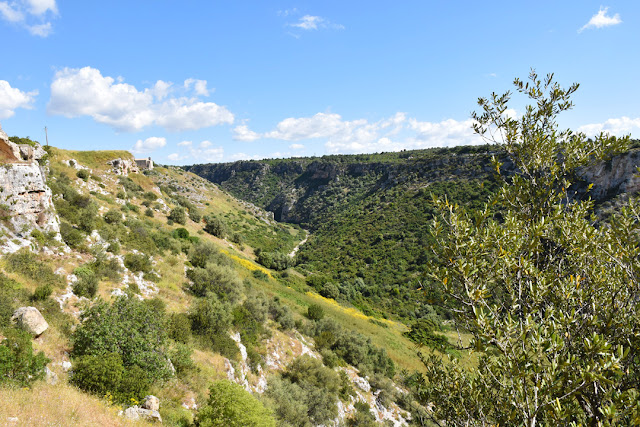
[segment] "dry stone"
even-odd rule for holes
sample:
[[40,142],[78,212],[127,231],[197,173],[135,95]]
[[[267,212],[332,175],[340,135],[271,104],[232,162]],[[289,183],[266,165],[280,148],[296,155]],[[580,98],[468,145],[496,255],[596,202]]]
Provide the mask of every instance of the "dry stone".
[[38,336],[44,332],[48,328],[48,324],[37,308],[33,307],[19,307],[14,313],[11,319],[22,329],[36,336]]
[[159,410],[160,403],[159,399],[156,396],[150,395],[146,396],[145,395],[144,401],[142,405],[142,408],[150,410],[157,411]]
[[158,422],[162,423],[162,419],[158,411],[154,410],[145,409],[137,406],[132,407],[128,408],[124,411],[123,415],[126,419],[135,420],[145,420],[151,422]]

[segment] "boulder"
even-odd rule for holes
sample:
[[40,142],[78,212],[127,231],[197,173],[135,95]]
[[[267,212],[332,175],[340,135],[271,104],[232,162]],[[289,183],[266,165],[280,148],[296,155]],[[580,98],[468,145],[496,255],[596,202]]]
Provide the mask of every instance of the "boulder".
[[142,408],[154,411],[158,411],[159,410],[160,402],[158,398],[152,395],[147,395],[149,396],[145,396],[144,401],[142,405]]
[[158,411],[154,410],[145,409],[137,406],[132,406],[134,407],[127,408],[122,415],[127,419],[134,420],[143,420],[153,422],[158,422],[162,423],[161,417]]
[[56,385],[58,382],[58,378],[57,374],[50,370],[49,367],[45,367],[45,380],[48,384],[52,385]]
[[14,313],[11,320],[24,330],[36,336],[38,336],[44,332],[48,328],[48,324],[36,307],[19,307]]

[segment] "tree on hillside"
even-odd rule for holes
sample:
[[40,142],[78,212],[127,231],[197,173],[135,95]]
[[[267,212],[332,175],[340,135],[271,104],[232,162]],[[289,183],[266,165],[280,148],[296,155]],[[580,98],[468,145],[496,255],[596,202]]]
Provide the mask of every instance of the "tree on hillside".
[[[448,202],[446,198],[435,200],[440,212],[432,226],[437,261],[429,273],[444,297],[440,302],[451,309],[457,326],[473,336],[467,350],[478,355],[477,366],[470,367],[454,359],[444,363],[436,356],[425,357],[426,373],[416,382],[417,395],[437,425],[628,425],[640,422],[639,366],[640,362],[639,261],[640,204],[633,200],[607,223],[598,222],[593,214],[593,201],[579,200],[572,188],[578,168],[605,159],[627,147],[629,140],[600,135],[592,141],[582,134],[558,129],[556,115],[573,107],[570,98],[578,87],[577,83],[563,90],[550,75],[542,79],[532,70],[528,82],[515,79],[516,91],[529,97],[532,103],[517,120],[506,113],[511,93],[479,99],[480,113],[473,113],[475,132],[501,145],[515,168],[514,174],[502,177],[503,187],[482,211],[467,211]],[[493,160],[497,173],[501,172],[501,162]]]

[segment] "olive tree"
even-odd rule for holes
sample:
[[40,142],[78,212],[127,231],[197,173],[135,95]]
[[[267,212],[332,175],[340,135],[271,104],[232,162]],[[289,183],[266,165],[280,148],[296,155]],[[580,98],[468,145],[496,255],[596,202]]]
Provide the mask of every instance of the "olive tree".
[[440,210],[432,225],[436,261],[429,272],[433,283],[444,295],[441,303],[452,309],[456,326],[472,335],[468,347],[457,342],[462,354],[475,353],[478,363],[425,356],[426,371],[416,386],[417,395],[428,411],[432,421],[439,425],[595,425],[640,423],[638,369],[640,348],[639,293],[638,279],[640,272],[638,240],[640,205],[632,200],[606,223],[593,217],[594,203],[585,194],[576,194],[578,170],[627,148],[629,140],[601,135],[593,140],[582,134],[560,129],[555,117],[573,106],[570,97],[578,87],[577,83],[564,90],[550,75],[541,78],[532,70],[528,81],[514,80],[516,91],[529,97],[531,103],[517,119],[507,113],[511,92],[479,99],[480,112],[473,114],[475,132],[496,143],[503,154],[492,159],[503,186],[481,211],[469,211],[449,203],[446,198],[434,200]]

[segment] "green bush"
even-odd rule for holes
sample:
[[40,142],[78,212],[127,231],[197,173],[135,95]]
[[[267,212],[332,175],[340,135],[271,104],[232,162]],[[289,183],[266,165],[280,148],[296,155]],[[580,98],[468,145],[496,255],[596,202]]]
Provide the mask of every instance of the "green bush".
[[85,169],[81,169],[76,172],[76,176],[86,182],[88,179],[90,175],[89,171]]
[[104,221],[108,224],[117,224],[122,222],[122,214],[119,210],[113,209],[108,210],[103,216]]
[[325,314],[324,310],[320,305],[316,304],[311,304],[308,308],[307,313],[307,317],[311,320],[317,321],[322,319],[323,318]]
[[100,396],[111,395],[116,402],[123,403],[130,403],[131,399],[140,400],[148,393],[151,382],[149,378],[141,368],[135,365],[125,369],[121,356],[115,352],[103,355],[89,355],[80,357],[75,360],[71,377],[71,383],[86,391]]
[[5,337],[0,344],[0,384],[24,387],[29,386],[32,382],[44,377],[44,368],[49,361],[42,351],[34,354],[32,344],[32,336],[27,332],[14,328],[8,328],[3,331]]
[[141,271],[146,273],[151,271],[152,267],[152,264],[150,259],[147,255],[143,254],[127,253],[124,258],[124,264],[130,271],[137,272]]
[[198,267],[187,270],[186,276],[192,281],[189,289],[194,295],[202,297],[211,292],[215,293],[219,298],[233,303],[238,301],[241,297],[242,283],[238,277],[236,271],[229,267],[208,263],[205,268]]
[[81,322],[72,335],[71,340],[73,344],[72,357],[79,357],[89,355],[99,356],[114,353],[118,354],[122,359],[123,366],[128,370],[133,366],[137,366],[147,373],[148,377],[155,380],[167,378],[170,374],[165,353],[166,333],[165,321],[161,313],[136,298],[119,297],[110,306],[107,302],[100,301],[81,314]]
[[5,257],[7,264],[7,269],[12,272],[16,272],[42,285],[49,285],[53,287],[61,287],[65,284],[62,277],[54,273],[53,269],[47,264],[39,260],[37,255],[31,252],[27,247]]
[[154,212],[151,208],[147,208],[144,213],[146,217],[153,218],[154,216]]
[[204,217],[205,225],[204,230],[208,233],[213,235],[219,238],[224,238],[227,234],[227,228],[225,223],[214,215],[208,215]]
[[75,269],[74,272],[78,279],[73,285],[73,291],[77,296],[82,297],[92,298],[96,295],[98,288],[99,281],[94,272],[94,271],[87,267],[82,266]]
[[184,208],[179,206],[180,207],[173,208],[170,212],[167,218],[169,220],[182,225],[186,224],[186,213]]
[[66,222],[61,221],[60,230],[61,236],[64,242],[69,246],[74,249],[79,247],[85,240],[85,233],[75,228]]
[[213,383],[210,388],[209,393],[209,398],[206,405],[200,408],[194,421],[195,427],[247,427],[251,426],[260,427],[275,427],[276,424],[272,414],[260,401],[240,386],[227,380],[221,380]]
[[192,266],[196,267],[205,268],[208,263],[231,266],[231,262],[228,257],[227,257],[218,250],[217,246],[212,243],[205,241],[201,242],[197,242],[189,251],[188,258]]
[[191,358],[192,353],[192,349],[188,345],[181,343],[175,343],[173,347],[169,351],[168,355],[178,375],[183,375],[196,369],[196,366],[193,362]]
[[189,217],[192,221],[196,223],[200,223],[202,219],[202,215],[198,210],[194,208],[190,208],[189,211]]
[[33,294],[32,299],[34,301],[41,301],[45,300],[50,297],[53,291],[52,286],[48,284],[44,284],[36,287]]

